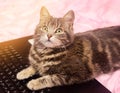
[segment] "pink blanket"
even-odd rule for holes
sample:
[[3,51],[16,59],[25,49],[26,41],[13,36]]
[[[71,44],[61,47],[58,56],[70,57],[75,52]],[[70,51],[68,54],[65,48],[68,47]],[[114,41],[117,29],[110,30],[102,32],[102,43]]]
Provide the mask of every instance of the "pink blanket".
[[[74,26],[75,32],[82,32],[86,31],[90,29],[95,29],[95,28],[108,26],[115,25],[119,25],[120,23],[120,0],[0,0],[0,42],[16,38],[25,36],[32,35],[34,32],[35,27],[39,21],[39,14],[41,6],[46,6],[52,15],[59,17],[63,16],[67,11],[71,9],[75,11],[75,13],[76,17]],[[113,93],[120,93],[120,70],[113,73],[105,75],[102,75],[96,78],[100,82]]]

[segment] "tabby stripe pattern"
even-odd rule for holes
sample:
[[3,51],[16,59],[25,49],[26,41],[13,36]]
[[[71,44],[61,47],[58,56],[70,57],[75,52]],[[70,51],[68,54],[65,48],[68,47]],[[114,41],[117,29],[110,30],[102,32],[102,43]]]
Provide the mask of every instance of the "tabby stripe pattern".
[[[119,41],[120,36],[119,38],[112,37],[115,36],[117,36],[114,30],[114,33],[113,31],[108,33],[108,32],[105,33],[105,30],[104,33],[102,31],[100,32],[104,34],[101,35],[98,34],[99,30],[97,33],[97,31],[92,33],[91,32],[89,33],[88,31],[88,34],[86,38],[87,38],[89,44],[90,41],[92,43],[88,45],[91,46],[91,51],[92,51],[91,55],[89,52],[88,55],[90,54],[91,57],[90,57],[89,58],[89,63],[94,64],[96,67],[96,72],[98,69],[99,74],[101,70],[104,73],[109,73],[107,72],[112,71],[115,69],[111,67],[114,65],[116,64],[119,59],[120,61],[120,57],[116,58],[115,56],[119,56],[120,54],[120,39]],[[109,38],[111,38],[113,39],[107,39],[104,35],[105,34],[111,34],[109,36]],[[86,49],[88,48],[85,45]],[[91,60],[93,61],[90,61],[90,58],[92,59]],[[90,67],[92,67],[91,64]],[[101,36],[103,35],[103,37]],[[114,61],[114,64],[113,63]],[[94,70],[94,67],[93,68]]]
[[[38,52],[38,50],[37,50],[33,48],[32,47],[32,51],[30,53],[30,58],[31,56],[33,60],[37,62],[35,63],[46,62],[56,62],[60,60],[64,57],[66,56],[67,51],[65,51],[65,49],[60,48],[62,49],[54,49],[53,51],[49,50],[51,51],[47,50],[43,50],[42,52]],[[42,53],[43,52],[45,53]]]

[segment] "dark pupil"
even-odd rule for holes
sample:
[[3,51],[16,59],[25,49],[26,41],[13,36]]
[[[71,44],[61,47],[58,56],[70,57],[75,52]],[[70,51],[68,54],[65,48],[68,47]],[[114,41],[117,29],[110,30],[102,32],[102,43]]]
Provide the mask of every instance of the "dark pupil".
[[44,30],[47,30],[46,26],[45,28],[44,26]]
[[60,33],[61,31],[61,29],[58,29],[57,32]]
[[60,32],[60,30],[57,31]]
[[42,28],[45,32],[46,31],[48,30],[46,26],[42,26],[44,27]]

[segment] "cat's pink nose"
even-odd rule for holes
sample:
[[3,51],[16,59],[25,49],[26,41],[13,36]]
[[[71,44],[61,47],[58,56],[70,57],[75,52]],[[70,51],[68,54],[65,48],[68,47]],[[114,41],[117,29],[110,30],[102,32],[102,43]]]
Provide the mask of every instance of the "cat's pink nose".
[[48,39],[49,41],[52,36],[52,35],[49,34],[47,35]]

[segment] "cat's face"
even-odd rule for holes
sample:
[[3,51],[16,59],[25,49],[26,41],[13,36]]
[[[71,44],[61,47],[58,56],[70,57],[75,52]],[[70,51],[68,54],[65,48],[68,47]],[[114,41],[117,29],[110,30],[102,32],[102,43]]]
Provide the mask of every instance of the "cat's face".
[[50,15],[46,8],[44,7],[42,7],[40,14],[41,15],[40,18],[40,22],[37,27],[36,29],[35,36],[35,46],[36,44],[38,48],[40,44],[41,44],[46,47],[53,48],[60,47],[64,47],[70,45],[73,41],[74,37],[73,30],[74,12],[73,11],[69,11],[63,18],[55,18],[51,16]]

